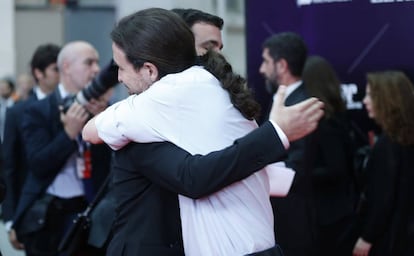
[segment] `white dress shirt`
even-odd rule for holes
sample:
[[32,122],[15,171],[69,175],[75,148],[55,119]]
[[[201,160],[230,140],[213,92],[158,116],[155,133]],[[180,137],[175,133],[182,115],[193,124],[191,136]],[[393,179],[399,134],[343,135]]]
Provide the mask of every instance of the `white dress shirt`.
[[[77,162],[78,152],[74,152],[66,161],[62,168],[56,176],[52,183],[51,183],[47,189],[47,193],[61,198],[71,198],[84,195],[84,191],[83,184],[82,180],[78,177],[77,172]],[[69,95],[69,94],[64,88],[62,84],[58,84],[58,88],[62,99]]]
[[[245,119],[231,102],[228,92],[222,88],[218,80],[211,74],[199,66],[194,66],[180,73],[168,75],[152,85],[149,89],[138,95],[133,95],[109,107],[97,117],[95,123],[98,130],[99,137],[115,150],[119,149],[131,141],[142,142],[169,141],[183,148],[193,154],[206,154],[213,151],[222,149],[232,144],[234,140],[245,135],[257,127],[256,122]],[[213,256],[230,255],[243,255],[267,249],[275,245],[273,226],[273,214],[269,199],[269,183],[266,171],[262,170],[209,196],[196,200],[179,195],[180,210],[185,254],[191,256],[209,255]]]

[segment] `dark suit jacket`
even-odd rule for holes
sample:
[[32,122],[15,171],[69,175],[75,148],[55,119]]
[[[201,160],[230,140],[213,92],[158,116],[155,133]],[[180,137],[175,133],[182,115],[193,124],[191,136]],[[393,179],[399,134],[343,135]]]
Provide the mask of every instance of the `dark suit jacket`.
[[113,185],[112,172],[108,178],[108,180],[103,192],[104,194],[93,209],[90,216],[91,222],[90,230],[88,238],[88,244],[94,247],[99,248],[105,250],[109,239],[111,234],[112,226],[115,220],[115,213],[116,199],[113,192]]
[[[6,186],[3,179],[1,177],[0,179],[0,203],[2,202],[5,196],[6,190]],[[1,169],[0,171],[1,173]]]
[[182,241],[181,226],[178,199],[178,193],[193,198],[199,198],[210,194],[234,182],[247,177],[271,162],[279,161],[286,155],[284,148],[271,124],[268,122],[245,137],[236,141],[235,144],[223,151],[217,151],[205,156],[193,156],[169,143],[162,143],[142,144],[132,143],[116,152],[114,167],[114,192],[117,200],[117,217],[114,229],[114,234],[109,246],[107,255],[126,255],[130,256],[143,255],[184,255]]
[[[312,201],[311,164],[313,157],[314,149],[313,136],[309,135],[291,143],[288,151],[288,155],[285,161],[287,167],[293,168],[296,172],[292,186],[287,196],[282,198],[271,197],[271,199],[275,220],[275,230],[276,240],[284,250],[288,248],[302,248],[308,251],[312,247],[314,227],[314,213]],[[309,98],[309,96],[303,84],[298,87],[285,99],[285,106],[293,105]]]
[[6,190],[6,185],[4,181],[3,166],[2,161],[3,163],[3,156],[2,147],[0,147],[0,206],[5,196]]
[[4,171],[4,178],[7,185],[7,193],[2,206],[2,214],[5,221],[12,220],[21,194],[21,190],[27,174],[27,162],[25,148],[25,144],[22,137],[22,124],[24,109],[32,102],[37,100],[36,94],[32,93],[27,100],[18,102],[6,111],[6,120],[4,132],[3,149],[4,159],[3,163]]
[[337,113],[331,118],[321,120],[315,134],[316,142],[316,157],[312,167],[312,176],[315,208],[316,208],[317,223],[322,226],[331,224],[345,217],[354,215],[357,197],[356,182],[353,171],[353,147],[350,135],[350,123],[344,113]]
[[315,232],[316,240],[315,245],[316,255],[321,256],[328,255],[347,256],[352,255],[352,251],[357,238],[356,233],[353,228],[356,218],[355,210],[358,198],[356,177],[354,173],[353,160],[354,144],[351,137],[350,123],[345,113],[337,113],[328,119],[322,119],[319,123],[318,128],[314,135],[316,139],[316,156],[315,160],[312,164],[312,177],[315,213],[316,213],[316,228]]
[[[42,100],[31,103],[26,109],[23,116],[23,137],[26,144],[26,149],[29,167],[28,173],[14,220],[15,225],[25,225],[18,222],[26,209],[37,199],[42,195],[54,179],[61,169],[70,155],[78,150],[77,142],[69,138],[64,130],[61,122],[59,109],[60,99],[59,91],[55,90],[52,94]],[[93,183],[97,189],[109,171],[110,159],[110,151],[106,145],[92,145],[91,151],[93,174]]]

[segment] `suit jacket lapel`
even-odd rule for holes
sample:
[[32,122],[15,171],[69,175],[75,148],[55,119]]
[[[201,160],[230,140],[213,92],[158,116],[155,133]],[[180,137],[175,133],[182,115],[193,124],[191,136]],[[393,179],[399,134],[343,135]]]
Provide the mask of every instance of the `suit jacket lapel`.
[[298,87],[287,97],[285,101],[285,105],[288,106],[293,105],[304,100],[308,98],[308,95],[306,91],[305,87],[303,83],[301,83],[299,87]]

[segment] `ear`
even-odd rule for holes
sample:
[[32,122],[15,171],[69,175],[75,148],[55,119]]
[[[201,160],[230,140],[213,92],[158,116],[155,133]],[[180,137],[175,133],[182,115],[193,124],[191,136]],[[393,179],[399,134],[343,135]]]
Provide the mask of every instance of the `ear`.
[[158,80],[159,80],[158,72],[158,68],[153,64],[149,62],[145,62],[143,65],[143,67],[147,72],[147,74],[152,83]]
[[67,60],[64,60],[61,65],[61,67],[59,67],[59,73],[65,74],[66,73],[67,73],[70,68],[71,64],[71,62]]
[[283,72],[288,68],[288,64],[286,60],[282,58],[282,59],[279,60],[276,64],[278,69],[282,72]]
[[43,78],[44,75],[42,71],[37,68],[36,67],[33,71],[34,75],[38,81],[39,80],[42,78]]

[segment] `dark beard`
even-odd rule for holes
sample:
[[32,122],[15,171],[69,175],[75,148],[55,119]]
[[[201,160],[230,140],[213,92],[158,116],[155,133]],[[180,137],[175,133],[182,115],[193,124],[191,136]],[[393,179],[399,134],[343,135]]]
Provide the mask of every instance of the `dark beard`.
[[278,88],[279,84],[275,81],[271,81],[267,79],[266,78],[265,84],[265,88],[267,92],[271,95],[274,95],[276,92]]

